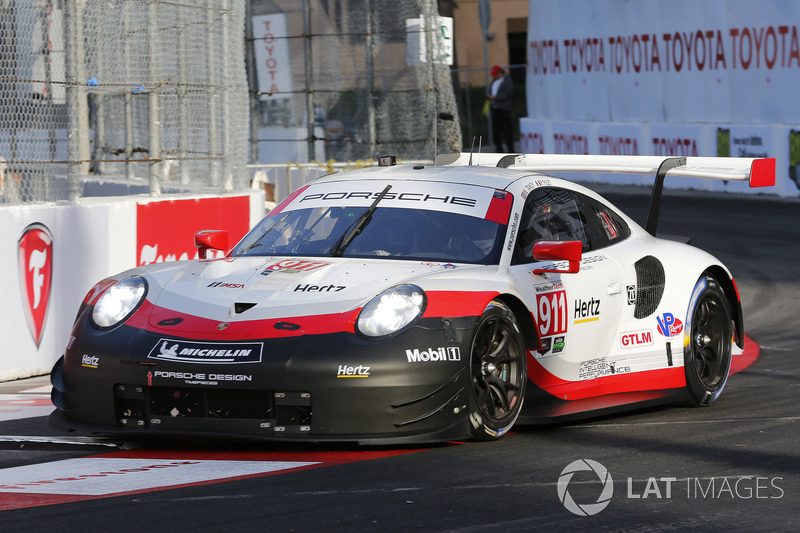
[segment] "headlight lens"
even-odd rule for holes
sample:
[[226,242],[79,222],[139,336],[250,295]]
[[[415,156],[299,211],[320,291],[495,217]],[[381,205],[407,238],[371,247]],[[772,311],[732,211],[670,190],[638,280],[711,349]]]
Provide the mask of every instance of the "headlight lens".
[[102,294],[96,303],[92,312],[92,319],[95,325],[101,328],[110,328],[126,320],[136,309],[143,300],[147,292],[147,283],[145,279],[139,276],[124,279],[113,285]]
[[424,291],[416,285],[401,285],[389,289],[376,296],[363,308],[356,323],[356,329],[360,334],[370,337],[381,337],[395,335],[412,326],[424,313],[427,301]]

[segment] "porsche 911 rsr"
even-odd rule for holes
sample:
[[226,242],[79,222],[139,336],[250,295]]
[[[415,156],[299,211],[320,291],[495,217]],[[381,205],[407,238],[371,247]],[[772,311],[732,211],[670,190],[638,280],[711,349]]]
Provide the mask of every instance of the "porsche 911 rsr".
[[[389,165],[330,174],[294,191],[245,236],[224,258],[172,262],[139,267],[101,281],[89,292],[80,309],[64,354],[52,370],[53,427],[107,434],[222,434],[285,440],[385,442],[422,442],[469,438],[492,440],[501,437],[517,422],[564,420],[655,403],[684,402],[707,406],[719,396],[727,380],[733,342],[743,343],[743,318],[736,286],[729,270],[711,255],[684,243],[655,237],[662,181],[672,175],[748,181],[754,186],[774,184],[774,159],[511,155],[481,154],[482,166],[468,165],[469,155],[443,156],[440,166]],[[656,179],[650,215],[644,229],[597,194],[573,182],[541,174],[541,170],[652,173]],[[228,249],[226,231],[200,231],[195,240],[203,258],[209,249]]]

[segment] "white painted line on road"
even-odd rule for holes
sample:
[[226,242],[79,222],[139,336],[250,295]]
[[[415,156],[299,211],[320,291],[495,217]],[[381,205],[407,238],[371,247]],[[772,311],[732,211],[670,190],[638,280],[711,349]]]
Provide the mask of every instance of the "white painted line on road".
[[121,489],[126,493],[256,475],[319,464],[315,462],[283,461],[188,460],[180,459],[144,459],[89,457],[2,469],[1,493],[49,494],[91,496],[99,496],[121,493]]

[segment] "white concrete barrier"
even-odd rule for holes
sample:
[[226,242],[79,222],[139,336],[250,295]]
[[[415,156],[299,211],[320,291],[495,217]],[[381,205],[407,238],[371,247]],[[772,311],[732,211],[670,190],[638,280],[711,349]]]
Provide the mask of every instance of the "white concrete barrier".
[[0,208],[0,340],[0,381],[46,374],[63,351],[79,305],[90,288],[106,276],[140,265],[165,261],[197,258],[193,242],[193,234],[200,229],[229,229],[233,244],[265,215],[263,190],[247,192],[216,197],[204,196],[157,198],[144,197],[86,198],[77,204],[16,205]]

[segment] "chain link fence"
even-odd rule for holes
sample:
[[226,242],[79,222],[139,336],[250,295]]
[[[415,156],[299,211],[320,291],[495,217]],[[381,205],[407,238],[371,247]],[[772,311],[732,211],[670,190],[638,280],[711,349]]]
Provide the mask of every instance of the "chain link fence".
[[147,192],[155,196],[170,192],[225,191],[247,188],[247,84],[243,52],[245,0],[0,0],[0,120],[4,124],[0,137],[0,204],[76,201],[82,195]]
[[461,135],[448,58],[452,60],[452,19],[441,19],[434,0],[0,0],[0,205],[76,201],[82,196],[219,192],[246,189],[250,183],[249,163],[273,163],[363,160],[390,153],[402,159],[432,160],[437,152],[460,150]]
[[[460,150],[461,134],[448,59],[452,63],[452,23],[439,17],[436,0],[253,0],[250,5],[253,23],[251,39],[254,56],[251,62],[251,93],[254,97],[252,159],[254,163],[276,163],[292,160],[292,154],[300,161],[351,160],[368,159],[388,153],[406,159],[433,159],[436,152]],[[287,137],[295,142],[296,154],[286,143]]]

